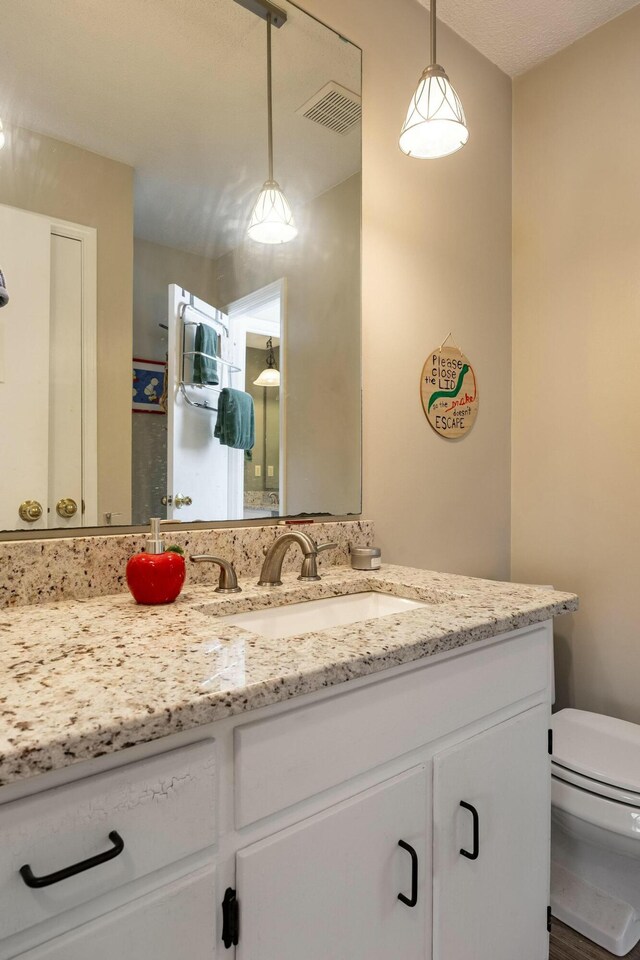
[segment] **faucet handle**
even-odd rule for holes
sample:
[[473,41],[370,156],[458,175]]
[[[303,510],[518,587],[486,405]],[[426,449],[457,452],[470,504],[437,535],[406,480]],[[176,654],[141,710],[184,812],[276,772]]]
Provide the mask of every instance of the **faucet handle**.
[[325,551],[338,548],[338,542],[326,542],[321,544],[317,544],[316,547],[317,552]]
[[220,567],[219,585],[215,590],[216,593],[225,594],[233,594],[241,592],[241,588],[238,586],[236,570],[233,564],[212,555],[190,555],[191,562],[210,562],[216,564]]

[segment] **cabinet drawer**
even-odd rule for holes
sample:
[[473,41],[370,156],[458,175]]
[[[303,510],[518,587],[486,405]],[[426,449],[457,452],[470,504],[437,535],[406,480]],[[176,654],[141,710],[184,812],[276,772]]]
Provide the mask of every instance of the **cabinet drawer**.
[[115,960],[173,960],[188,955],[189,960],[211,960],[216,951],[214,870],[210,867],[189,875],[128,904],[26,953],[20,955],[17,960]]
[[[0,940],[207,847],[215,843],[215,744],[209,740],[101,774],[0,807],[0,904]],[[27,864],[36,878],[45,877],[110,851],[117,856],[74,875],[37,888],[27,885],[19,870]],[[119,839],[125,844],[118,854]]]
[[269,719],[240,726],[234,731],[236,764],[235,797],[236,826],[242,827],[310,797],[403,754],[423,746],[519,700],[550,687],[551,624],[546,622],[486,647],[468,650],[457,656],[431,664],[416,665],[416,669],[391,679],[382,680]]

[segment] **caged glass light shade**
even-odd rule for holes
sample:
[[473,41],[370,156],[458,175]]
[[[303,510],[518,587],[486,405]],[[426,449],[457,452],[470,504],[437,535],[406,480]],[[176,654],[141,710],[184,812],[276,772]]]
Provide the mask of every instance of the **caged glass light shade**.
[[275,180],[266,180],[254,206],[248,228],[248,236],[255,241],[265,244],[279,244],[288,242],[294,239],[298,232],[289,203],[278,184]]
[[461,101],[442,67],[436,64],[432,64],[424,70],[410,104],[399,140],[400,148],[406,155],[421,159],[433,159],[450,155],[463,147],[470,138]]

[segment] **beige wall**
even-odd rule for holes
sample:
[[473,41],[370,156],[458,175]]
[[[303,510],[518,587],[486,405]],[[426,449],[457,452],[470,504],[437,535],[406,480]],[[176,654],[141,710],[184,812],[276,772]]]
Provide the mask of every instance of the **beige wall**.
[[[439,29],[439,56],[463,100],[471,132],[469,144],[457,155],[431,162],[412,160],[399,153],[397,139],[410,97],[428,57],[428,12],[414,0],[348,0],[306,0],[304,8],[363,47],[363,353],[364,375],[364,514],[376,522],[377,535],[386,560],[478,575],[507,577],[509,569],[510,488],[511,134],[511,84],[509,78],[445,26]],[[474,431],[461,442],[448,442],[437,436],[425,420],[417,394],[424,358],[451,331],[474,364],[479,378],[480,410]]]
[[217,307],[217,288],[215,272],[215,261],[195,254],[136,238],[134,244],[134,269],[133,314],[134,320],[133,343],[134,354],[141,358],[165,360],[167,348],[167,335],[157,326],[161,322],[167,323],[168,295],[168,285],[172,283],[180,284],[190,293]]
[[0,202],[41,214],[96,228],[98,248],[98,333],[97,337],[98,381],[98,516],[101,523],[107,510],[120,515],[118,522],[127,522],[131,506],[130,472],[131,448],[131,347],[133,204],[133,168],[65,143],[19,128],[12,128],[7,146],[0,155]]
[[285,375],[285,417],[286,509],[289,514],[326,512],[337,515],[360,512],[360,428],[360,294],[359,271],[361,180],[356,174],[295,212],[300,235],[293,244],[264,248],[249,240],[215,263],[222,307],[280,278],[286,278],[285,326],[282,352]]
[[640,125],[637,120],[640,79],[640,7],[636,7],[517,80],[514,87],[513,572],[514,579],[547,582],[582,595],[580,613],[557,621],[556,650],[559,702],[640,721],[640,590],[638,582],[640,444],[636,425],[638,410],[637,374],[640,351]]

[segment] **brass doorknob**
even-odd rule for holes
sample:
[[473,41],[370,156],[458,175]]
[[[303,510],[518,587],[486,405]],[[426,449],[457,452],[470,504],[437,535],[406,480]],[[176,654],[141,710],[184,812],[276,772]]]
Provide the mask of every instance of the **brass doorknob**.
[[61,518],[68,519],[74,516],[77,512],[78,507],[76,502],[71,498],[63,498],[58,501],[56,505],[56,511]]
[[35,522],[41,518],[43,514],[43,510],[42,506],[38,501],[32,500],[26,500],[21,503],[19,507],[19,515],[22,520],[26,522]]
[[173,498],[173,503],[176,508],[180,508],[184,506],[192,506],[192,498],[189,496],[183,496],[178,494]]

